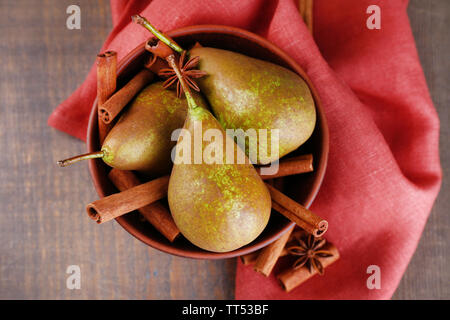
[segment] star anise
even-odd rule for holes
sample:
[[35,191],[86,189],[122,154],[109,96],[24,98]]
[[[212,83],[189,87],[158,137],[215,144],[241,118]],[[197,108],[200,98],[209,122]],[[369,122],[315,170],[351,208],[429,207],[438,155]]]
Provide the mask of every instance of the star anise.
[[[198,92],[200,91],[200,89],[193,79],[202,77],[206,75],[206,72],[194,68],[199,64],[199,57],[197,56],[190,59],[185,63],[186,51],[183,51],[180,56],[178,65],[182,76],[185,80],[189,87]],[[176,82],[177,92],[177,97],[182,97],[183,89],[174,70],[171,68],[162,68],[158,73],[159,76],[167,78],[163,84],[163,88],[167,88],[171,86]]]
[[322,264],[318,258],[324,258],[334,256],[331,252],[324,250],[320,250],[326,244],[326,240],[321,238],[317,238],[312,235],[305,236],[300,235],[296,235],[294,238],[296,243],[286,248],[289,254],[300,257],[293,263],[293,268],[297,269],[307,265],[311,274],[315,268],[321,276],[324,271]]

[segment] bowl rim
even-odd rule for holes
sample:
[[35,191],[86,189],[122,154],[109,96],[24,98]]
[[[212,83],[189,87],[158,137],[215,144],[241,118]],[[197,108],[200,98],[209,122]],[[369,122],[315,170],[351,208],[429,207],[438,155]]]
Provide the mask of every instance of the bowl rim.
[[[188,34],[209,33],[218,33],[241,37],[267,49],[279,57],[292,67],[294,72],[300,75],[307,84],[315,101],[316,113],[320,119],[319,123],[322,137],[322,153],[317,166],[318,177],[314,180],[308,197],[304,204],[306,208],[309,208],[316,197],[319,191],[324,178],[327,166],[329,149],[329,131],[322,104],[314,86],[304,70],[299,64],[280,48],[266,39],[249,31],[235,27],[220,25],[206,24],[208,25],[193,25],[175,29],[165,33],[170,37],[174,38]],[[166,244],[155,240],[139,231],[122,216],[115,219],[126,231],[142,242],[154,248],[163,252],[182,257],[198,259],[209,259],[213,260],[237,257],[246,254],[253,252],[268,245],[276,240],[295,226],[293,222],[288,224],[281,230],[263,241],[252,243],[236,250],[229,252],[215,253],[217,252],[201,251],[195,252],[173,247],[170,242]],[[97,118],[97,96],[93,103],[89,120],[87,132],[87,147],[89,152],[95,151],[96,143],[92,137],[93,127]],[[118,76],[133,59],[145,50],[144,48],[146,40],[132,50],[118,62],[117,71]],[[100,183],[100,173],[95,164],[95,159],[91,159],[88,164],[93,183],[97,192],[100,197],[105,197],[106,195]]]

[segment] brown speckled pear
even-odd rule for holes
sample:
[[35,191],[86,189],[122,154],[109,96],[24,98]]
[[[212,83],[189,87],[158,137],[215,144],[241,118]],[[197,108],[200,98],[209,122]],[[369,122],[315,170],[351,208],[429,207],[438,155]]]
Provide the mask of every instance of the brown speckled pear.
[[[222,126],[227,129],[269,129],[279,129],[279,156],[269,154],[268,157],[259,157],[254,159],[255,150],[248,150],[248,144],[245,149],[253,162],[267,163],[285,155],[299,147],[310,137],[314,129],[316,120],[316,113],[313,98],[307,85],[303,79],[292,71],[272,63],[250,57],[230,51],[206,47],[195,47],[190,52],[190,56],[200,56],[199,69],[207,72],[207,76],[197,80],[202,92],[210,103],[213,113]],[[264,141],[258,139],[258,144]],[[270,134],[268,141],[270,145]],[[256,143],[253,149],[257,148]]]
[[[183,158],[184,164],[180,160],[176,160],[169,180],[168,199],[172,215],[182,234],[195,245],[206,250],[216,252],[226,252],[235,250],[253,241],[264,229],[268,222],[271,210],[271,200],[270,195],[263,182],[243,152],[225,132],[218,122],[209,111],[200,107],[189,109],[184,128],[190,135],[181,134],[178,140],[176,151],[177,155],[186,155],[189,146],[194,144],[194,132],[206,133],[210,129],[215,129],[215,133],[226,138],[223,142],[222,155],[211,151],[211,142],[202,142],[190,155]],[[244,158],[245,162],[227,164],[227,151],[237,159]],[[203,157],[195,164],[195,151],[197,155],[201,148]],[[234,150],[226,149],[227,144],[232,145]],[[211,141],[216,141],[214,137]]]
[[[171,151],[177,141],[171,141],[171,135],[174,130],[182,127],[186,118],[188,106],[185,98],[177,98],[175,91],[163,89],[161,81],[148,86],[138,94],[127,111],[119,120],[105,139],[102,148],[105,154],[103,160],[110,166],[123,170],[135,170],[158,176],[169,173],[172,166]],[[203,99],[196,94],[196,99],[201,106],[205,106]]]
[[[188,106],[185,98],[178,98],[175,91],[163,89],[162,82],[157,82],[149,85],[138,94],[106,137],[100,151],[75,157],[57,162],[62,166],[66,166],[83,159],[102,158],[105,163],[112,167],[123,170],[133,170],[142,172],[152,177],[162,176],[169,173],[172,166],[171,152],[177,141],[171,141],[171,135],[174,130],[182,127],[186,118]],[[196,98],[199,105],[206,107],[204,100],[197,93]]]

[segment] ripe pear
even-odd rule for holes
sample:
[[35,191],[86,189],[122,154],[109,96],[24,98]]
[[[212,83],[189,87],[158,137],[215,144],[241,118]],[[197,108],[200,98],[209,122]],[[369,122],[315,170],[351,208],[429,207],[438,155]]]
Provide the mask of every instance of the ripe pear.
[[[258,138],[258,144],[246,144],[245,149],[253,163],[265,164],[278,159],[299,147],[310,137],[315,127],[316,115],[314,101],[307,84],[300,76],[287,69],[275,64],[230,51],[206,47],[195,47],[190,52],[190,56],[200,56],[199,69],[205,71],[208,75],[198,80],[198,85],[208,101],[215,116],[222,126],[227,129],[241,129],[245,131],[249,129],[268,129],[268,137],[267,142]],[[256,156],[259,143],[264,149],[271,145],[271,129],[279,129],[279,135],[278,154],[268,152],[268,156]]]
[[[104,140],[101,151],[92,154],[82,155],[80,159],[93,158],[102,158],[105,163],[112,167],[122,170],[134,170],[142,172],[150,176],[160,176],[169,173],[172,166],[171,151],[177,142],[171,140],[171,135],[174,130],[182,127],[186,118],[188,105],[185,99],[178,98],[173,90],[164,89],[161,82],[155,82],[143,89],[134,99]],[[80,156],[58,162],[63,166],[79,160]],[[198,95],[194,95],[200,106],[206,106],[203,99]]]
[[[269,192],[258,174],[243,152],[225,132],[219,123],[209,111],[202,107],[188,108],[188,114],[183,127],[188,134],[180,134],[176,148],[176,156],[183,154],[183,161],[175,159],[169,182],[168,193],[168,201],[172,215],[177,226],[185,237],[196,246],[209,251],[218,252],[228,252],[239,248],[253,241],[264,229],[268,222],[271,210],[271,200]],[[215,149],[203,139],[197,145],[194,137],[199,131],[201,137],[206,137],[205,133],[210,132],[210,129],[219,134],[214,140],[223,138],[221,146]],[[203,156],[195,162],[201,148]],[[246,159],[240,163],[235,163],[237,159]],[[234,146],[231,151],[228,146]],[[227,161],[227,157],[231,160],[235,161]]]

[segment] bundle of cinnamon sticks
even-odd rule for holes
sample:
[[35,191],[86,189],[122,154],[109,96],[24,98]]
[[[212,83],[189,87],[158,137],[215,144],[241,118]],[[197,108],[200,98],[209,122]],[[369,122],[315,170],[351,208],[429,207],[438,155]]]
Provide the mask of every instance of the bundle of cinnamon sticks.
[[[241,256],[240,259],[243,264],[247,266],[253,265],[254,270],[267,277],[270,275],[280,258],[291,255],[290,250],[296,247],[294,242],[302,241],[305,245],[308,241],[308,233],[300,228],[292,228],[271,244],[260,250]],[[308,268],[306,264],[302,267],[290,266],[276,275],[283,289],[288,292],[294,289],[318,273],[320,273],[320,269]],[[324,269],[338,260],[340,256],[337,248],[333,244],[325,242],[322,247],[318,248],[320,252],[327,252],[328,254],[317,258],[322,268]],[[325,241],[320,238],[313,238],[317,241]],[[311,245],[312,252],[314,249],[315,245]],[[305,255],[311,254],[306,251]]]
[[97,93],[99,139],[101,144],[114,124],[114,121],[127,104],[132,100],[134,96],[138,93],[148,84],[154,79],[154,73],[145,68],[132,78],[126,85],[116,92],[117,82],[117,53],[113,51],[107,51],[104,53],[98,54],[96,62],[97,66]]

